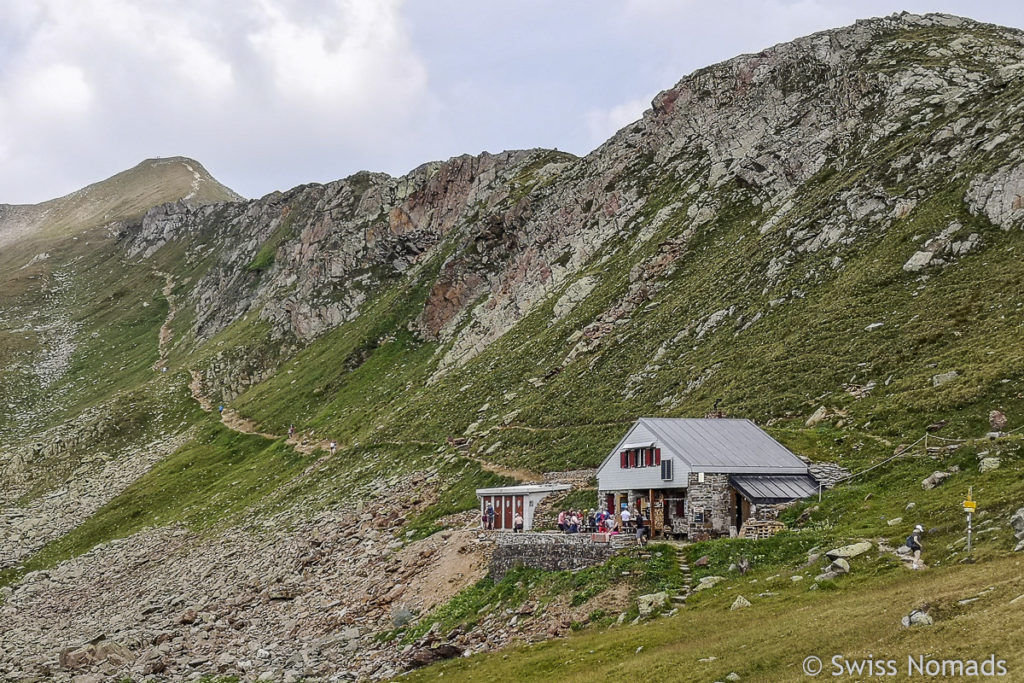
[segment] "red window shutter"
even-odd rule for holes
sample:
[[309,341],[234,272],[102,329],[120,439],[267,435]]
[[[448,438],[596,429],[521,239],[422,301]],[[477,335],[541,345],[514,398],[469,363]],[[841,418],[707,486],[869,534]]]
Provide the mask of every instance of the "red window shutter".
[[620,452],[620,468],[628,468],[627,451],[624,450]]
[[636,449],[630,449],[629,454],[629,467],[636,467]]
[[661,448],[654,448],[654,462],[656,466],[660,466],[661,462]]
[[653,449],[649,447],[644,449],[645,455],[645,465],[649,467],[653,465]]

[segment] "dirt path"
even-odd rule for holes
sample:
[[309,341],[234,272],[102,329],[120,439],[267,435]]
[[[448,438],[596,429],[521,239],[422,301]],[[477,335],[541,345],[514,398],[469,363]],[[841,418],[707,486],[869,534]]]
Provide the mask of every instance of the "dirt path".
[[[473,456],[463,454],[461,456],[478,464],[487,471],[526,483],[535,483],[544,481],[543,475],[526,469],[511,468]],[[220,413],[221,422],[229,429],[241,433],[258,435],[275,441],[282,436],[260,431],[256,423],[242,417],[234,410],[225,406]],[[286,441],[293,449],[305,455],[311,455],[318,451],[330,453],[330,439],[319,439],[298,433],[294,436],[288,437]],[[203,390],[201,374],[195,370],[190,370],[192,379],[188,386],[193,397],[204,411],[210,412],[214,411],[214,406]],[[325,456],[307,468],[307,473],[314,471],[323,464]],[[408,444],[435,446],[432,442],[415,441]]]
[[[240,433],[256,435],[272,440],[278,440],[283,436],[261,431],[257,423],[243,417],[231,408],[224,406],[220,413],[221,422],[227,428]],[[311,455],[318,450],[329,451],[330,440],[315,440],[300,434],[286,438],[286,443],[295,450],[305,455]],[[188,386],[193,397],[205,412],[213,412],[214,406],[207,395],[203,391],[201,374],[195,370],[189,370],[192,378]]]
[[543,475],[529,470],[510,468],[469,455],[460,456],[477,463],[484,469],[490,472],[503,476],[513,478],[525,483],[533,483],[542,482],[544,479]]
[[[241,417],[237,412],[225,406],[220,412],[220,420],[227,428],[240,433],[258,435],[268,439],[275,440],[280,439],[280,436],[260,431],[257,425],[252,421]],[[188,386],[193,397],[205,412],[212,412],[214,408],[208,397],[203,393],[201,374],[195,370],[190,370],[192,380]]]
[[157,274],[165,278],[165,285],[161,291],[168,303],[169,310],[164,322],[159,331],[158,338],[158,347],[159,357],[154,366],[154,370],[160,371],[166,368],[169,352],[169,344],[173,336],[171,324],[177,314],[176,297],[172,294],[175,284],[174,278],[172,274],[156,270]]

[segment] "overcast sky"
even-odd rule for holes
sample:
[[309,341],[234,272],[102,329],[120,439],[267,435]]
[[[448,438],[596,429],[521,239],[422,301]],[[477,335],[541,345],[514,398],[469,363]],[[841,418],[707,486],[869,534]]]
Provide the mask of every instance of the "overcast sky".
[[943,11],[1024,28],[1024,8],[1019,1],[748,0],[215,0],[0,0],[0,203],[32,203],[59,196],[130,167],[147,157],[183,155],[198,159],[220,180],[248,198],[307,182],[333,180],[363,169],[401,174],[426,161],[467,153],[529,147],[554,147],[584,155],[625,124],[638,118],[654,95],[697,68],[820,30],[898,11]]

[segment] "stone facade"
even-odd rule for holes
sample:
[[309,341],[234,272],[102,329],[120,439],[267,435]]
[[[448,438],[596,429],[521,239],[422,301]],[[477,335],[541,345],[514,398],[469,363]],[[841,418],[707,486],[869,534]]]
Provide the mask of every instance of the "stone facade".
[[732,513],[731,490],[727,474],[717,474],[705,473],[703,483],[698,473],[691,472],[688,476],[687,494],[688,504],[688,535],[691,540],[706,534],[728,534]]
[[617,549],[631,543],[633,538],[619,535],[608,543],[594,542],[589,534],[524,533],[503,534],[498,537],[490,563],[490,577],[497,582],[512,568],[522,566],[553,571],[564,570],[577,570],[603,563],[613,555]]

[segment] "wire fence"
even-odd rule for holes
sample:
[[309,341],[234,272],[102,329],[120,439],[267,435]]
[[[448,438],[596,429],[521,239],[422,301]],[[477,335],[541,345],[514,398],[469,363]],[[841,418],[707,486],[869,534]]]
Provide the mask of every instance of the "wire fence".
[[[899,449],[892,455],[877,463],[857,472],[851,473],[841,478],[835,480],[832,487],[837,486],[854,478],[878,468],[910,452],[914,447],[923,442],[925,452],[928,453],[928,441],[931,439],[951,444],[962,444],[973,440],[968,438],[956,438],[944,437],[926,432],[925,434],[911,444],[904,446]],[[1002,433],[1003,436],[1009,435],[1024,430],[1024,424],[1014,429]]]
[[926,434],[916,441],[899,449],[891,456],[869,467],[854,473],[849,474],[844,477],[838,479],[833,483],[833,488],[841,483],[848,481],[856,477],[871,471],[909,452],[912,448],[926,439],[928,435]]

